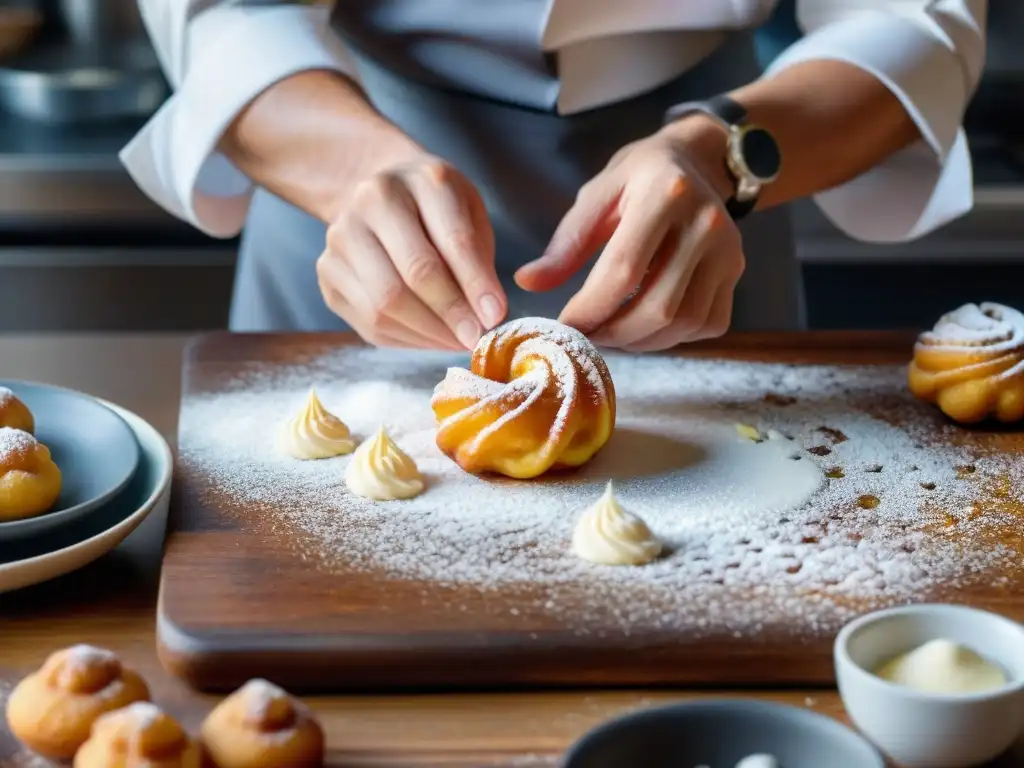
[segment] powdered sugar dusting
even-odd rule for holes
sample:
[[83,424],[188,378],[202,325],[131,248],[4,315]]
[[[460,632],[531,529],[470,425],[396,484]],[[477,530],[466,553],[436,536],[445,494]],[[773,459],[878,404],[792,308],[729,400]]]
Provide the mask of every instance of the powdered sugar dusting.
[[36,439],[29,433],[21,430],[8,427],[0,427],[0,466],[16,457],[28,455],[37,445]]
[[949,346],[986,347],[996,351],[1006,351],[1024,344],[1024,315],[1015,309],[994,303],[966,304],[940,317],[932,331],[922,334],[921,343],[939,347]]
[[118,660],[118,657],[111,651],[86,644],[78,644],[71,647],[66,650],[67,658],[71,663],[80,664],[88,667],[109,664]]
[[[1004,570],[1019,556],[1003,534],[1019,527],[1012,505],[987,505],[987,485],[1013,476],[1014,456],[980,455],[954,445],[955,431],[906,393],[903,367],[791,366],[619,355],[606,357],[618,395],[618,422],[610,444],[579,473],[536,481],[485,480],[468,475],[437,451],[429,392],[453,361],[448,355],[346,349],[294,366],[252,364],[215,394],[187,399],[181,416],[180,453],[185,473],[201,475],[214,486],[208,502],[228,511],[239,501],[262,509],[261,530],[271,530],[325,575],[364,572],[425,585],[424,600],[455,585],[503,599],[485,602],[522,615],[553,615],[582,635],[647,630],[748,633],[771,627],[826,632],[863,607],[930,597],[939,590],[975,582],[1002,583]],[[375,503],[350,496],[341,480],[349,457],[302,463],[274,452],[274,431],[304,397],[313,382],[327,406],[364,439],[387,421],[391,435],[429,478],[428,491],[411,501]],[[612,479],[619,499],[667,543],[668,556],[643,568],[610,568],[581,563],[568,551],[573,524]],[[756,442],[737,437],[737,421],[775,438]],[[1019,502],[1011,482],[1006,499]]]
[[2,409],[10,403],[15,397],[15,396],[12,390],[6,387],[0,386],[0,409]]

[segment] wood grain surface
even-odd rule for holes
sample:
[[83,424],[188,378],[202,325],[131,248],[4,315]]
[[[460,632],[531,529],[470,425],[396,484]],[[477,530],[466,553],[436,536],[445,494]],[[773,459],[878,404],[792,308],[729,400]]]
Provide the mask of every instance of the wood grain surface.
[[[306,698],[325,726],[329,749],[328,768],[551,768],[568,745],[592,727],[613,716],[637,708],[709,695],[736,696],[804,706],[847,723],[837,692],[830,689],[732,690],[710,694],[687,690],[601,690],[475,694],[368,696],[319,696]],[[0,596],[0,709],[17,680],[40,666],[48,653],[83,641],[112,649],[147,678],[155,700],[194,731],[218,698],[197,692],[165,672],[157,658],[154,618],[165,519],[151,518],[116,551],[80,571],[38,586]],[[75,388],[118,402],[157,425],[168,439],[174,440],[180,340],[172,337],[9,337],[0,338],[0,355],[7,375]],[[27,753],[13,738],[0,717],[0,768],[49,768],[52,764]],[[1023,745],[990,768],[1024,765]],[[138,373],[129,380],[122,374],[126,367]]]
[[[549,613],[530,612],[530,595],[516,594],[515,610],[486,610],[511,597],[469,586],[438,586],[359,570],[337,578],[324,578],[264,524],[258,509],[237,509],[238,502],[221,496],[203,468],[179,464],[170,532],[164,563],[158,617],[161,658],[172,673],[207,691],[233,688],[259,671],[296,690],[385,689],[412,687],[474,688],[585,685],[772,685],[831,684],[831,636],[797,625],[754,637],[723,632],[690,637],[656,627],[634,626],[629,632],[577,633]],[[913,339],[904,334],[819,333],[792,335],[740,335],[685,350],[691,356],[788,363],[899,363],[907,360]],[[312,359],[350,341],[336,336],[243,335],[215,334],[196,341],[186,358],[183,381],[183,399],[221,391],[247,363],[292,363]],[[1024,619],[1024,603],[1018,583],[1009,587],[926,597],[967,602]],[[996,441],[1000,450],[1021,450],[1018,435],[963,431],[962,439],[979,449]]]

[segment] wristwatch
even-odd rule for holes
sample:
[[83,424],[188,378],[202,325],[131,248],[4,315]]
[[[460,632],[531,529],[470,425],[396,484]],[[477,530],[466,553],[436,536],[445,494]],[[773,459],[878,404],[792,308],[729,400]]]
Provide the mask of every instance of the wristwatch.
[[684,103],[670,108],[665,115],[665,124],[674,122],[689,114],[702,113],[712,117],[724,126],[728,132],[726,159],[727,170],[735,182],[735,193],[726,203],[726,209],[735,221],[753,211],[763,187],[775,180],[781,168],[781,156],[777,142],[769,131],[748,121],[746,109],[728,96],[720,95],[708,100]]

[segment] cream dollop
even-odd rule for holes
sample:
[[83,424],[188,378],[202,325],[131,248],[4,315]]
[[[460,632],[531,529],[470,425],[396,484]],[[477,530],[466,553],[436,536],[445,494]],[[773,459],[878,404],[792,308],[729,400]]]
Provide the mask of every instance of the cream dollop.
[[337,417],[329,412],[320,401],[314,389],[311,389],[305,406],[299,414],[285,424],[280,434],[278,443],[281,450],[294,458],[305,460],[329,458],[350,453],[355,449],[355,443],[347,426]]
[[602,497],[580,517],[573,532],[572,549],[577,556],[593,563],[609,565],[641,565],[649,562],[660,556],[662,545],[643,520],[623,509],[614,497],[612,483],[609,482]]
[[1007,683],[1007,676],[1003,670],[971,649],[945,639],[934,639],[881,665],[874,673],[884,680],[922,692],[940,694],[952,694],[982,692],[1001,687]]
[[421,493],[424,487],[424,481],[413,459],[404,453],[381,426],[376,436],[360,445],[346,469],[345,478],[347,486],[353,493],[374,500],[385,501],[411,498]]

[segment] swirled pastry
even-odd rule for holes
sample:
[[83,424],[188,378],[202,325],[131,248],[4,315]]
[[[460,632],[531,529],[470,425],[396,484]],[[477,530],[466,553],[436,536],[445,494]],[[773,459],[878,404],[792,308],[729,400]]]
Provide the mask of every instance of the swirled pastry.
[[35,425],[33,415],[28,407],[8,388],[0,386],[0,427],[8,427],[33,434]]
[[662,544],[642,519],[623,509],[615,498],[611,481],[602,497],[580,517],[573,532],[572,543],[573,552],[580,558],[594,563],[608,565],[643,565],[657,558],[662,550]]
[[203,746],[218,768],[318,768],[324,762],[325,738],[321,727],[307,707],[276,686],[264,680],[257,679],[250,681],[222,702],[208,715],[201,728]]
[[0,523],[32,517],[44,513],[53,506],[60,494],[62,483],[61,472],[52,459],[49,449],[26,431],[0,426]]
[[582,333],[551,320],[531,318],[504,324],[483,337],[472,354],[470,370],[450,369],[445,379],[436,386],[431,403],[439,424],[436,440],[438,447],[468,472],[478,474],[493,472],[520,479],[535,478],[553,469],[572,468],[585,464],[603,447],[611,435],[615,420],[615,394],[611,377],[602,356]]
[[404,452],[387,433],[383,424],[374,438],[363,443],[353,456],[345,471],[346,485],[353,493],[372,500],[387,501],[412,498],[422,492],[425,485],[421,474],[413,459]]
[[136,702],[122,709],[105,714],[94,723],[90,737],[75,755],[73,768],[203,768],[202,750],[177,721],[154,704],[147,702]]
[[953,420],[963,423],[977,423],[991,416],[1003,422],[1016,422],[1024,417],[1024,315],[1014,309],[994,303],[967,304],[941,317],[932,331],[922,334],[915,346],[913,359],[908,370],[908,382],[911,392],[920,399],[935,404]]
[[342,421],[323,406],[314,389],[311,389],[305,406],[302,411],[284,425],[278,438],[278,447],[285,453],[297,459],[306,460],[327,458],[351,453],[354,449],[355,443],[348,428]]
[[86,645],[77,645],[51,654],[39,670],[23,679],[12,692],[7,704],[7,721],[13,735],[33,751],[57,759],[70,759],[88,738],[93,724],[101,715],[124,707],[134,702],[149,700],[149,691],[143,679],[134,671],[124,667],[116,655],[109,651]]

